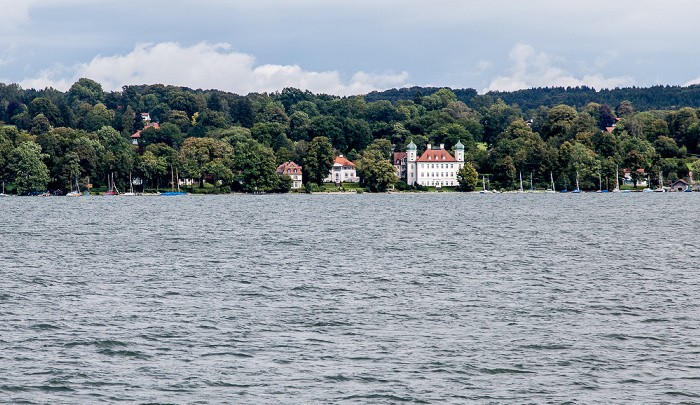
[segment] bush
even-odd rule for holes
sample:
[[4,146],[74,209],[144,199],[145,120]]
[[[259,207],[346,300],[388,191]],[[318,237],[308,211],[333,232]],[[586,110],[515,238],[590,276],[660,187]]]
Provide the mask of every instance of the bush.
[[418,184],[414,186],[415,190],[420,191],[429,191],[429,188],[427,186],[423,186]]
[[222,186],[221,188],[220,186],[219,192],[222,193],[226,194],[231,193],[231,189],[230,186]]
[[404,181],[403,180],[399,180],[395,185],[395,189],[399,191],[409,191],[413,189],[413,187],[409,185]]
[[315,183],[310,182],[305,185],[305,189],[307,193],[318,192],[324,191],[324,189],[317,184]]

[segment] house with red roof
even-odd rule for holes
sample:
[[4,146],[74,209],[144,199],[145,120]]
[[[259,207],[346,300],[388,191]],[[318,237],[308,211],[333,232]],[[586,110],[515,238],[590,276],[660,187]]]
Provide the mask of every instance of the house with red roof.
[[327,182],[335,182],[333,183],[351,182],[355,183],[359,182],[359,178],[357,177],[355,164],[343,157],[343,154],[335,158],[334,164],[330,171],[328,176],[322,181]]
[[279,175],[288,175],[293,179],[292,189],[298,189],[302,187],[302,167],[299,165],[291,161],[289,161],[280,165],[277,169],[276,173]]
[[[130,137],[132,142],[132,144],[137,145],[139,144],[140,137],[142,130],[138,130]],[[149,123],[145,125],[144,129],[151,127],[152,127],[157,130],[157,129],[161,129],[160,128],[158,123]]]
[[401,179],[406,180],[407,156],[407,152],[393,152],[393,163],[395,167],[397,176]]
[[[646,173],[645,173],[644,169],[637,169],[636,172],[637,172],[636,176],[637,180],[636,184],[637,186],[646,187],[648,186],[647,177]],[[628,169],[623,169],[623,185],[628,186],[634,186],[635,183],[632,170]]]
[[425,152],[419,157],[417,157],[417,147],[412,141],[407,147],[407,184],[411,185],[434,186],[439,188],[443,186],[458,186],[457,173],[464,164],[464,145],[459,141],[454,148],[454,156],[445,149],[442,143],[439,148],[435,148],[428,144]]

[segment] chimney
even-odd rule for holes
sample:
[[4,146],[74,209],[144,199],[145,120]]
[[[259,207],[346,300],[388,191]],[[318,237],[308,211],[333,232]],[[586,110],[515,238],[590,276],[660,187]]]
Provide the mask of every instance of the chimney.
[[431,150],[431,144],[427,144],[427,150]]
[[444,149],[444,144],[440,144],[440,148],[441,150]]

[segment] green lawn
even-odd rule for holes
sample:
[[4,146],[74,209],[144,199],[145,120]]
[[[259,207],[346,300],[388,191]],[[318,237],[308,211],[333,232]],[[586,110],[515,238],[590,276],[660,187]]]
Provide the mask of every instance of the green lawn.
[[[353,190],[362,188],[359,183],[341,183],[341,185],[342,189],[347,190]],[[328,191],[333,190],[338,190],[338,188],[335,183],[323,183],[323,189]]]

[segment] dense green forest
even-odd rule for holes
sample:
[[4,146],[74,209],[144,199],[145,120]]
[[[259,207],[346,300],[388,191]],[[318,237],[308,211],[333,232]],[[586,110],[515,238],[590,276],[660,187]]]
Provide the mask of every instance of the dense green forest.
[[[422,153],[427,144],[444,144],[449,150],[460,140],[466,147],[465,158],[480,175],[488,174],[492,186],[513,190],[519,177],[533,177],[537,186],[546,187],[552,174],[559,189],[565,181],[570,186],[578,173],[582,189],[599,189],[601,178],[614,185],[617,169],[631,169],[635,180],[642,180],[641,168],[655,180],[660,172],[670,181],[688,176],[689,166],[699,168],[693,155],[699,152],[700,130],[700,86],[635,88],[596,91],[590,88],[544,88],[479,95],[475,90],[426,87],[401,88],[349,97],[340,97],[289,88],[273,93],[253,93],[243,96],[227,92],[162,85],[123,86],[122,91],[104,91],[98,82],[82,78],[67,91],[23,89],[18,84],[0,84],[0,176],[9,191],[19,193],[48,189],[69,191],[76,180],[103,187],[112,175],[119,189],[128,188],[130,178],[139,178],[143,189],[170,188],[173,173],[212,185],[218,191],[240,190],[250,192],[289,191],[290,180],[275,174],[276,165],[291,160],[303,165],[305,183],[320,183],[338,153],[357,163],[363,185],[372,190],[381,190],[396,181],[389,176],[392,149],[403,152],[407,143],[414,142]],[[133,145],[131,135],[141,130],[137,145]],[[151,121],[144,122],[141,113],[147,113]]]

